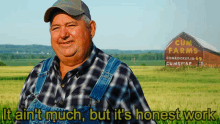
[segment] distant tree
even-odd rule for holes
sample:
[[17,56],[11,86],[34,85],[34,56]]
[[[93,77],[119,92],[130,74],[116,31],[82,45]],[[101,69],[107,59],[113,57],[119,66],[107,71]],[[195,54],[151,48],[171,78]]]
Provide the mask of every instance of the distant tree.
[[30,55],[30,58],[33,59],[36,57],[34,55]]
[[5,66],[7,65],[2,62],[0,62],[0,66]]

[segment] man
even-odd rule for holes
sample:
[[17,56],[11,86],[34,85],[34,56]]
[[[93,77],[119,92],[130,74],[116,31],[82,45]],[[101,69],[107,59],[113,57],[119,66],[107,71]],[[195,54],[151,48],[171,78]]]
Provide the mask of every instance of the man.
[[[46,114],[46,111],[74,111],[74,109],[82,113],[86,111],[87,113],[87,106],[89,106],[89,112],[101,112],[97,116],[99,120],[90,121],[86,115],[84,120],[80,122],[89,123],[119,123],[123,124],[128,123],[156,123],[152,120],[144,120],[136,119],[136,110],[143,112],[150,111],[150,109],[144,96],[141,86],[129,67],[125,64],[101,51],[100,49],[96,48],[92,40],[95,34],[96,24],[91,18],[89,10],[86,4],[80,0],[58,0],[53,6],[46,11],[44,18],[44,22],[50,22],[51,45],[56,54],[55,57],[43,61],[36,65],[30,73],[25,82],[22,90],[17,111],[35,111],[36,116],[32,115],[30,117],[34,116],[35,120],[27,121],[27,123],[42,123],[49,122],[46,120],[38,120],[36,108],[41,109],[42,113]],[[51,115],[50,120],[58,123],[59,119],[53,120]],[[66,117],[67,121],[64,123],[73,123]],[[20,123],[20,120],[16,120],[16,123]],[[125,112],[131,112],[126,114]],[[90,120],[93,117],[89,117]],[[79,119],[75,121],[80,121]]]

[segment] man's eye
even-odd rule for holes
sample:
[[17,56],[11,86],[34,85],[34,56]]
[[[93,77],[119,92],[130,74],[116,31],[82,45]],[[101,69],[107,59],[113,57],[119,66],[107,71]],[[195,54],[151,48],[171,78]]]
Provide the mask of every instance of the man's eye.
[[71,27],[76,26],[73,24],[71,24],[66,26]]
[[54,27],[50,29],[53,31],[59,29],[59,27]]

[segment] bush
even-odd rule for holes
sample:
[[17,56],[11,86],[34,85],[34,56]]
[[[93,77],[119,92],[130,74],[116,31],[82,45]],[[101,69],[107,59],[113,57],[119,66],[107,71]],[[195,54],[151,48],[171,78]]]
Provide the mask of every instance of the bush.
[[0,66],[5,66],[7,65],[2,62],[0,62]]
[[146,66],[143,62],[142,66]]

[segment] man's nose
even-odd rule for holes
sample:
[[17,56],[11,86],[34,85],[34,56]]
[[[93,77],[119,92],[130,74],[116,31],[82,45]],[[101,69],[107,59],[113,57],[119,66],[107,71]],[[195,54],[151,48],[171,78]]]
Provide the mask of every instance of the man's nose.
[[63,26],[62,28],[61,26],[60,37],[63,39],[65,39],[69,37],[69,33],[65,26]]

